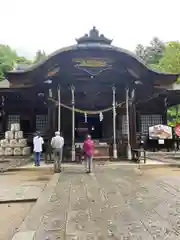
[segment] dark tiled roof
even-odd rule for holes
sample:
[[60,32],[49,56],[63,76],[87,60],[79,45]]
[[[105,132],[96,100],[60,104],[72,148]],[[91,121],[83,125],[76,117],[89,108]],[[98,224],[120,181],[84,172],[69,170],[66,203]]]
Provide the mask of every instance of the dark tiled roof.
[[26,64],[16,64],[14,70],[28,70],[26,69],[31,68],[32,65]]

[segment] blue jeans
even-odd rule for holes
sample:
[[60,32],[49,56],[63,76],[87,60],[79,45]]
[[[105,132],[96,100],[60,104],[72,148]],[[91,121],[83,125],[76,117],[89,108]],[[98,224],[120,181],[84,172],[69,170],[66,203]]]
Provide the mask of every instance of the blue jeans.
[[35,165],[38,166],[40,165],[40,159],[41,153],[39,152],[35,152]]

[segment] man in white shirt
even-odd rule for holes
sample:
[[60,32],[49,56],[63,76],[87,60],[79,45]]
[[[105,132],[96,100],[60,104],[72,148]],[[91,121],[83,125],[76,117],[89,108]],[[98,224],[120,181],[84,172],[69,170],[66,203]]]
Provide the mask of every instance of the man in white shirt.
[[63,152],[64,140],[64,139],[61,135],[60,137],[60,132],[55,132],[55,137],[53,137],[51,141],[51,145],[53,149],[54,155],[54,172],[61,172],[61,165]]
[[33,150],[35,154],[35,166],[40,166],[40,158],[42,150],[42,145],[44,144],[44,140],[43,139],[40,135],[41,134],[37,132],[35,137],[33,138],[33,142],[34,150]]

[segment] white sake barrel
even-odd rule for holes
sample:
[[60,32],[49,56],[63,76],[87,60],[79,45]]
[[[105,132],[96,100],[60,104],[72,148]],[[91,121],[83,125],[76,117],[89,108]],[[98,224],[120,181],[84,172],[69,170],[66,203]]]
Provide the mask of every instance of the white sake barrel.
[[1,140],[0,144],[1,142],[1,147],[5,148],[8,147],[9,147],[9,141],[6,139],[5,139]]
[[4,156],[4,148],[0,147],[0,156]]
[[27,140],[25,139],[19,139],[18,143],[19,147],[26,147],[27,145]]
[[23,156],[27,156],[30,155],[31,151],[31,148],[29,147],[24,147],[22,150],[22,154]]
[[12,123],[10,129],[12,131],[20,131],[20,124],[18,123]]
[[18,147],[18,141],[15,139],[11,139],[9,145],[12,149],[13,148]]
[[15,124],[13,122],[10,126],[10,131],[15,131]]
[[22,139],[23,137],[23,131],[16,131],[14,137],[16,139]]
[[9,140],[14,138],[14,135],[13,131],[6,131],[5,134],[5,139],[9,139]]
[[5,149],[5,154],[3,155],[8,156],[12,156],[13,154],[13,149],[8,147],[6,148]]
[[15,123],[14,129],[16,130],[14,131],[20,131],[20,124],[19,123]]
[[15,149],[14,147],[14,156],[19,156],[23,153],[22,152],[20,147],[16,147]]

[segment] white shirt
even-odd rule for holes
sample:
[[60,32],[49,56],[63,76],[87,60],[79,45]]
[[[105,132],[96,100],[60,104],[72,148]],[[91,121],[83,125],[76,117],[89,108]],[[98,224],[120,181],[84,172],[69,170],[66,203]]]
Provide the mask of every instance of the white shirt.
[[64,138],[60,136],[56,136],[52,138],[51,143],[52,148],[57,149],[61,149],[64,145]]
[[37,136],[33,138],[34,152],[42,152],[42,146],[44,143],[44,141],[42,137]]

